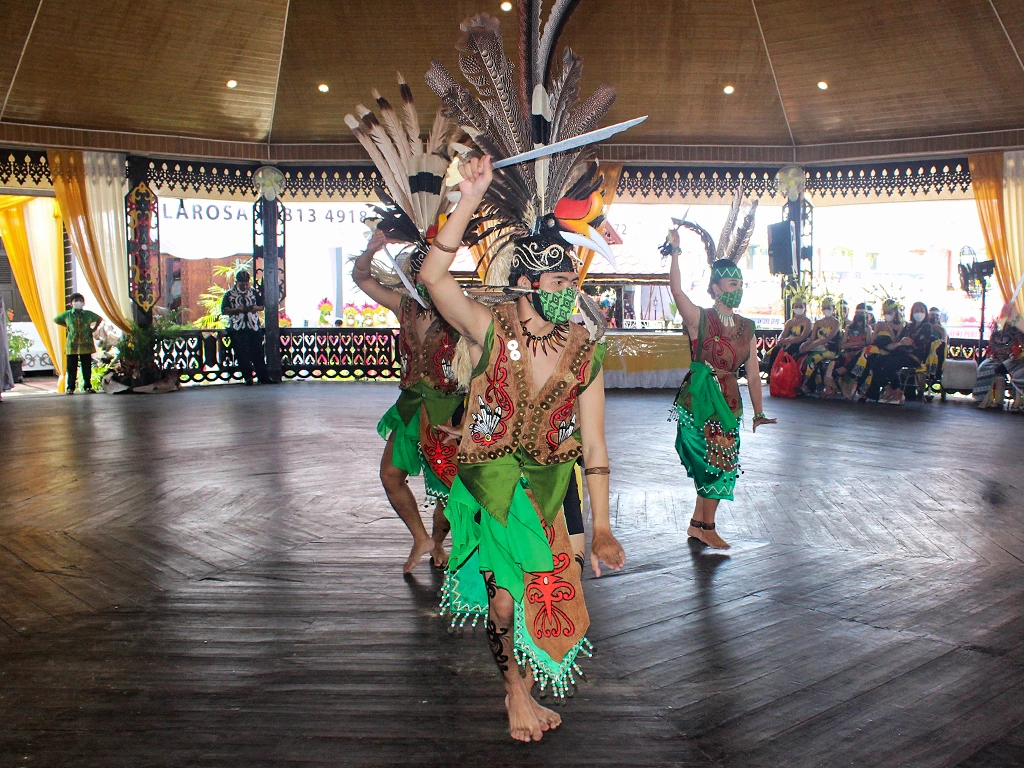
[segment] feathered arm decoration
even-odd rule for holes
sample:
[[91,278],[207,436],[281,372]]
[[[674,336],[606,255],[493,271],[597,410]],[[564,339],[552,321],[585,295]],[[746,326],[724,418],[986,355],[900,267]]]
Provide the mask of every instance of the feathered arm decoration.
[[716,248],[715,241],[707,230],[695,223],[689,220],[672,218],[672,222],[678,227],[683,227],[697,234],[701,239],[709,265],[713,263],[716,257]]

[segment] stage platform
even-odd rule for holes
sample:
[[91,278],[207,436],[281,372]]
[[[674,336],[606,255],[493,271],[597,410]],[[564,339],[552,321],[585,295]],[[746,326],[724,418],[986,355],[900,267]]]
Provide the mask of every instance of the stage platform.
[[394,385],[308,382],[268,387],[212,386],[156,396],[24,397],[0,404],[0,765],[41,767],[472,766],[723,766],[758,767],[1024,766],[1024,416],[978,412],[963,402],[887,406],[768,400],[765,407],[781,424],[743,435],[743,469],[735,503],[723,505],[719,529],[735,546],[726,556],[690,548],[684,533],[694,494],[672,450],[671,391],[608,392],[613,523],[629,557],[623,572],[585,581],[597,656],[584,664],[588,679],[562,711],[565,725],[536,745],[515,744],[507,736],[499,680],[482,631],[449,634],[436,611],[441,575],[424,563],[409,581],[400,572],[411,541],[378,486],[376,421],[398,394]]

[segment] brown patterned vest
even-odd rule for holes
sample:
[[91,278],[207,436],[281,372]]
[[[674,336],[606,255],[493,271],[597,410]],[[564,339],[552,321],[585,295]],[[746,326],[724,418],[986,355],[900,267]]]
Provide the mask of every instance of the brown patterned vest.
[[579,390],[589,382],[595,345],[584,327],[570,322],[568,338],[552,375],[535,397],[532,392],[533,383],[532,360],[514,303],[493,308],[493,340],[486,368],[472,380],[458,459],[460,465],[481,463],[515,452],[521,447],[541,465],[575,461],[582,451],[576,435],[580,425],[578,399]]
[[692,341],[692,359],[706,364],[714,370],[725,399],[731,411],[738,416],[742,413],[742,403],[737,381],[737,371],[750,355],[750,345],[755,329],[753,321],[734,314],[734,325],[725,327],[716,311],[701,308],[702,318],[697,339]]
[[438,391],[448,394],[454,394],[458,388],[452,365],[459,334],[435,312],[434,319],[421,342],[417,331],[416,322],[418,304],[411,298],[403,297],[399,311],[400,330],[399,343],[402,367],[400,387],[405,390],[422,380]]

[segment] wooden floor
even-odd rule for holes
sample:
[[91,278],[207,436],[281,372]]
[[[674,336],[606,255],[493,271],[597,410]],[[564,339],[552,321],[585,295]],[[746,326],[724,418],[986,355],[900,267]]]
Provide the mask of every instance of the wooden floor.
[[0,766],[500,766],[999,766],[1024,766],[1024,417],[976,411],[963,403],[892,406],[769,400],[766,409],[782,423],[743,439],[744,470],[735,501],[722,509],[720,531],[737,545],[727,557],[690,549],[684,532],[694,494],[672,450],[671,393],[608,393],[614,524],[630,558],[623,573],[585,583],[597,656],[585,664],[589,679],[564,710],[565,726],[538,745],[514,745],[506,736],[497,675],[481,632],[449,635],[436,612],[440,576],[425,567],[408,581],[399,572],[410,541],[381,492],[375,472],[382,446],[373,425],[397,393],[388,385],[295,383],[273,387],[209,386],[161,396],[26,397],[0,406]]

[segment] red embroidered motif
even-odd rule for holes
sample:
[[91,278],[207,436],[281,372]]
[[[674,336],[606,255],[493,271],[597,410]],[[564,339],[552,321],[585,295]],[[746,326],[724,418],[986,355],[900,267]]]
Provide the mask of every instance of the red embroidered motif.
[[450,387],[456,385],[452,364],[455,352],[455,346],[449,331],[446,326],[439,333],[439,346],[433,357],[433,362],[439,383],[446,387]]
[[[570,636],[575,633],[575,625],[564,611],[557,607],[556,603],[572,600],[575,596],[575,589],[572,584],[563,580],[559,575],[567,569],[573,561],[567,553],[559,553],[554,556],[554,570],[547,573],[534,574],[525,591],[528,602],[535,604],[539,603],[543,606],[535,618],[533,624],[534,637],[539,639],[561,635]],[[542,521],[550,546],[554,544],[554,529]]]
[[476,443],[487,446],[497,443],[505,434],[508,427],[507,423],[514,413],[514,405],[507,392],[508,378],[506,343],[503,337],[496,334],[494,339],[499,345],[494,365],[490,373],[485,373],[489,384],[480,400],[478,412],[472,414],[470,429],[472,440]]
[[586,382],[586,373],[590,364],[589,360],[582,365],[577,375],[577,382],[570,391],[565,404],[553,411],[549,420],[550,429],[546,434],[546,441],[552,452],[556,451],[562,442],[570,438],[576,430],[576,417],[573,411],[580,387]]
[[446,485],[450,487],[457,473],[457,464],[455,460],[458,448],[454,445],[446,445],[443,441],[446,433],[432,427],[427,430],[427,440],[422,446],[423,455],[432,472]]
[[734,371],[738,369],[737,354],[732,342],[732,338],[725,336],[723,327],[711,314],[707,312],[707,337],[704,341],[703,348],[705,359],[709,360],[714,368],[727,371]]

